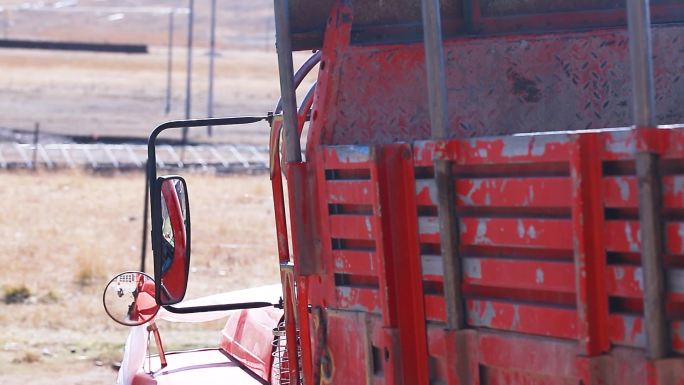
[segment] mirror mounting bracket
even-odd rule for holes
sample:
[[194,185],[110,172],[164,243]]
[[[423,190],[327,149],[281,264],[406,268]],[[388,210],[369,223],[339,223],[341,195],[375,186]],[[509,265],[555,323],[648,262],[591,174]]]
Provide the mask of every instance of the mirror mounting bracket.
[[278,308],[278,304],[273,304],[269,302],[244,302],[246,303],[223,304],[214,305],[196,306],[181,307],[167,306],[163,308],[172,313],[179,314],[199,313],[206,312],[223,311],[238,310],[259,308],[272,307]]

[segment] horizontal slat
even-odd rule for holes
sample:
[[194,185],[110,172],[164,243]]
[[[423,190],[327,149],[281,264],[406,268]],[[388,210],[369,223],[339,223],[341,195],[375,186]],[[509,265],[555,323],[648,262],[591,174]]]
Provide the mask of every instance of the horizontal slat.
[[607,160],[615,160],[632,159],[637,150],[637,130],[617,130],[619,131],[608,132],[604,133],[600,136],[603,142],[603,158]]
[[638,221],[634,220],[609,220],[605,221],[604,230],[604,238],[606,250],[614,252],[640,252],[640,226]]
[[[617,297],[638,298],[643,298],[644,294],[644,280],[642,271],[640,266],[620,265],[611,265],[607,267],[606,276],[606,288],[608,295]],[[684,269],[667,268],[665,271],[667,275],[667,288],[670,298],[677,301],[684,296]]]
[[572,249],[572,228],[570,220],[542,219],[463,218],[460,223],[461,236],[460,240],[463,245],[525,247],[535,248],[566,249]]
[[672,323],[673,333],[673,340],[672,344],[673,346],[673,350],[681,354],[684,354],[684,320],[679,320]]
[[421,255],[423,279],[431,281],[441,281],[443,274],[443,261],[441,255]]
[[434,179],[417,179],[416,182],[416,195],[417,205],[424,206],[436,206],[438,203],[436,183]]
[[544,208],[555,207],[567,207],[571,205],[571,185],[570,178],[551,177],[547,178],[494,178],[460,179],[456,180],[457,205],[467,206]]
[[377,217],[360,215],[329,215],[330,227],[330,233],[332,238],[343,239],[351,239],[370,240],[374,239],[374,232],[376,227]]
[[323,158],[325,169],[352,169],[369,168],[371,165],[371,160],[370,147],[366,146],[349,145],[347,146],[329,146],[323,147]]
[[642,270],[640,266],[620,265],[608,265],[606,272],[606,288],[608,295],[612,296],[634,298],[639,298],[643,297],[643,279]]
[[572,339],[577,338],[577,317],[576,310],[520,304],[487,300],[467,300],[468,322],[470,326],[482,327],[538,335]]
[[428,351],[430,356],[435,357],[442,359],[446,357],[447,353],[447,338],[444,326],[442,325],[432,323],[426,325],[427,335]]
[[465,258],[463,268],[464,284],[502,288],[525,289],[554,291],[571,293],[575,292],[575,284],[574,263],[533,261],[502,259]]
[[421,216],[418,217],[419,237],[420,242],[425,243],[440,243],[439,218],[437,217],[427,217]]
[[666,234],[667,240],[666,245],[666,249],[669,253],[674,254],[684,254],[684,222],[670,222],[666,224]]
[[636,208],[638,205],[638,193],[636,183],[636,178],[632,176],[621,176],[617,177],[604,177],[602,180],[603,196],[605,207],[626,208]]
[[[544,338],[531,338],[527,336],[519,336],[508,334],[479,332],[478,337],[477,354],[478,364],[492,367],[509,368],[522,372],[534,373],[548,377],[538,381],[524,382],[518,382],[518,377],[506,382],[498,383],[498,385],[510,385],[514,384],[537,385],[547,384],[546,378],[563,377],[568,378],[576,376],[577,343],[573,341],[562,341]],[[578,381],[567,381],[566,384],[578,384]]]
[[444,297],[440,295],[425,295],[424,297],[425,305],[424,303],[425,309],[426,319],[429,321],[446,322],[446,313]]
[[381,311],[378,291],[370,288],[348,287],[340,286],[336,288],[336,294],[338,305],[341,309],[362,311],[376,313],[380,313]]
[[684,175],[678,175],[674,176],[665,176],[662,178],[663,184],[663,206],[666,208],[684,208]]
[[[604,200],[606,207],[627,208],[638,208],[638,190],[635,176],[620,176],[618,177],[603,177],[603,186]],[[680,209],[684,208],[684,176],[679,175],[677,176],[665,176],[662,178],[663,190],[663,207],[667,209]]]
[[363,275],[377,275],[375,259],[376,257],[374,252],[343,250],[333,250],[334,272],[341,273]]
[[412,145],[414,165],[420,167],[433,166],[433,158],[437,142],[433,141],[415,141]]
[[338,180],[326,181],[326,185],[327,202],[334,204],[361,204],[370,205],[374,203],[374,195],[375,191],[371,182],[370,181]]
[[680,268],[679,269],[671,268],[666,270],[668,287],[669,292],[680,302],[679,298],[682,298],[682,302],[684,302],[684,269]]
[[[514,136],[480,139],[473,139],[447,143],[445,150],[451,155],[458,164],[467,165],[501,164],[512,163],[532,163],[563,162],[569,160],[570,136],[563,134],[544,135]],[[437,156],[444,158],[439,152]]]
[[639,316],[620,314],[610,314],[608,321],[608,331],[610,341],[615,344],[625,346],[639,347],[644,348],[646,337],[643,322],[643,317]]

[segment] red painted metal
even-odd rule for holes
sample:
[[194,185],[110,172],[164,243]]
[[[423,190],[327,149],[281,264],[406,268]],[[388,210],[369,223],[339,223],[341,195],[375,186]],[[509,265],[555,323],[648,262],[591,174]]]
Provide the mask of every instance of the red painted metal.
[[600,156],[600,143],[598,135],[592,134],[577,136],[571,151],[571,168],[572,194],[573,240],[575,264],[575,273],[577,300],[576,300],[578,324],[579,349],[586,355],[593,356],[609,351],[609,340],[607,335],[608,301],[605,282],[606,265],[604,241],[600,231],[604,225],[604,213],[602,203],[598,198],[604,194],[601,189],[602,167]]
[[282,310],[271,308],[242,310],[231,315],[223,328],[219,342],[219,346],[233,358],[265,381],[270,381],[271,374],[273,330],[278,324],[282,316]]
[[[684,347],[684,130],[664,126],[657,130],[608,129],[581,131],[588,128],[619,127],[630,123],[626,33],[621,28],[580,32],[451,39],[446,44],[450,116],[452,132],[464,130],[476,138],[453,138],[443,141],[429,141],[422,46],[415,44],[387,45],[353,45],[352,9],[347,1],[336,1],[328,21],[304,164],[289,165],[287,184],[296,184],[301,194],[290,191],[291,215],[300,218],[291,222],[298,299],[295,304],[302,339],[304,383],[363,384],[486,384],[681,385]],[[647,360],[643,278],[635,155],[643,150],[659,154],[662,178],[667,312],[672,358],[656,361]],[[433,160],[450,161],[458,223],[458,249],[466,324],[465,330],[446,330],[443,258],[455,258],[440,249],[441,231]],[[654,29],[655,65],[659,119],[667,124],[684,121],[681,86],[681,24]],[[508,28],[541,21],[541,15],[492,15],[474,0],[473,28],[495,29],[494,18]],[[592,24],[607,14],[613,23],[622,16],[613,11],[571,14]],[[550,3],[546,17],[554,26],[582,24],[577,19],[563,20]],[[482,135],[560,130],[564,132],[492,137]],[[310,267],[299,271],[301,262]]]

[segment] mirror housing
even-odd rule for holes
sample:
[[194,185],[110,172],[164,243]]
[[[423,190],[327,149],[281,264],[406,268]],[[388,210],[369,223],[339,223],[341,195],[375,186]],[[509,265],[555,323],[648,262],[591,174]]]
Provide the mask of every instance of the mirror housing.
[[103,303],[106,313],[116,322],[126,326],[136,326],[144,324],[152,320],[157,313],[160,307],[155,301],[155,287],[154,280],[149,276],[141,272],[132,271],[122,273],[114,277],[106,286],[103,295]]
[[183,300],[187,287],[189,272],[191,249],[190,214],[187,187],[185,180],[179,176],[167,176],[157,178],[151,188],[152,249],[154,257],[155,297],[156,303],[163,306],[176,304]]

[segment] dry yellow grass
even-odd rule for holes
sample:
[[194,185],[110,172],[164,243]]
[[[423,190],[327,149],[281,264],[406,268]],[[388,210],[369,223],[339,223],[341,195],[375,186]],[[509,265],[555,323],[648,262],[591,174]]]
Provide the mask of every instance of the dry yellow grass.
[[[94,361],[103,361],[105,366],[118,358],[128,330],[108,319],[101,305],[102,291],[109,278],[120,271],[138,269],[139,262],[144,180],[142,174],[135,173],[111,176],[100,176],[77,172],[35,173],[2,173],[0,188],[0,232],[3,236],[3,246],[0,250],[0,288],[26,285],[33,296],[26,303],[0,306],[0,384],[26,383],[25,378],[31,378],[30,383],[78,383],[70,374],[74,364],[87,372],[88,382],[112,383],[116,373],[93,365]],[[185,175],[188,182],[193,228],[193,256],[188,298],[253,286],[278,282],[275,236],[269,180],[266,175],[217,177],[198,174]],[[163,338],[171,349],[216,344],[222,321],[205,325],[160,325]],[[55,369],[62,375],[54,376]]]

